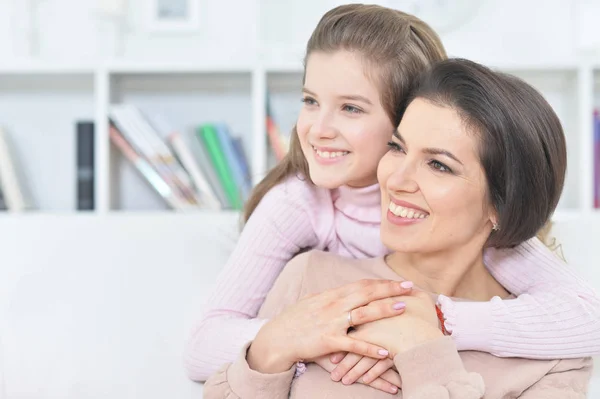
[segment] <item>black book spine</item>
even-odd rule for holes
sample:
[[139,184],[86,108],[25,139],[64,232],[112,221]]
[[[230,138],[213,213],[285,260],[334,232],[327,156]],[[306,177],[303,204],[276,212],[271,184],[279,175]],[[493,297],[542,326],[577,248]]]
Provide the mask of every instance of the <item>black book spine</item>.
[[5,200],[3,192],[2,192],[0,188],[0,211],[3,211],[8,210],[8,207]]
[[77,123],[76,129],[77,137],[77,210],[95,210],[94,194],[95,178],[94,153],[94,124],[91,122],[82,121]]

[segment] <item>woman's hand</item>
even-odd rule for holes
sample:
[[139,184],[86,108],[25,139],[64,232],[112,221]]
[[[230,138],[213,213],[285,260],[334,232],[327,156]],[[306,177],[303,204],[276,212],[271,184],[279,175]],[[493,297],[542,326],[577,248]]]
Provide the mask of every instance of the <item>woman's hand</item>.
[[[340,358],[345,355],[345,359],[349,359],[356,360],[355,365],[348,375],[355,380],[342,379],[342,383],[349,385],[355,382],[370,386],[381,391],[388,393],[396,394],[401,384],[400,376],[393,368],[393,361],[389,359],[374,359],[350,353],[351,354],[340,353]],[[333,379],[335,369],[340,366],[332,362],[331,357],[327,355],[314,360],[314,362],[327,371],[331,373],[333,381],[341,381],[339,375]],[[354,378],[353,372],[356,369],[359,375]],[[364,368],[362,372],[358,371],[364,364]]]
[[404,352],[423,343],[443,336],[440,329],[433,298],[428,293],[414,289],[411,295],[401,298],[406,304],[406,311],[400,316],[374,321],[357,327],[350,335],[351,337],[382,346],[388,350],[392,359],[396,354]]
[[249,349],[247,359],[251,368],[262,373],[276,373],[288,370],[298,361],[310,361],[324,355],[339,351],[351,352],[377,359],[387,358],[389,352],[382,347],[348,336],[348,329],[351,323],[356,326],[380,319],[397,315],[404,311],[403,306],[396,306],[392,298],[410,293],[410,288],[404,288],[401,282],[388,280],[363,280],[302,299],[265,324],[261,329]]

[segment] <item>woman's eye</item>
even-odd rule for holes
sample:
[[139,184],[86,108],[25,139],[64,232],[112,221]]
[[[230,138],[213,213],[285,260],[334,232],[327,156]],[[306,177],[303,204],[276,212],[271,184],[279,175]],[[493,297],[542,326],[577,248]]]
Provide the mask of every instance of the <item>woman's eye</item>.
[[430,164],[434,169],[439,171],[442,172],[452,172],[452,170],[448,167],[442,163],[438,161],[434,160],[433,159],[430,163]]

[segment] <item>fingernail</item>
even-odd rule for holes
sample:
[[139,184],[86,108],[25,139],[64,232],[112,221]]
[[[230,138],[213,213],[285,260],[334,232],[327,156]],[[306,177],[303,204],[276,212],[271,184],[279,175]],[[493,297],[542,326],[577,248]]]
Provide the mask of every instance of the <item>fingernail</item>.
[[394,386],[393,385],[390,389],[390,392],[394,394],[398,392],[398,388]]
[[406,306],[407,305],[403,302],[398,302],[393,305],[393,309],[398,310],[404,309]]
[[342,379],[342,383],[346,385],[350,384],[350,378],[346,376]]
[[381,349],[378,351],[379,355],[383,356],[387,356],[389,353],[387,350]]
[[411,281],[404,281],[400,284],[402,288],[409,289],[413,287],[413,282]]

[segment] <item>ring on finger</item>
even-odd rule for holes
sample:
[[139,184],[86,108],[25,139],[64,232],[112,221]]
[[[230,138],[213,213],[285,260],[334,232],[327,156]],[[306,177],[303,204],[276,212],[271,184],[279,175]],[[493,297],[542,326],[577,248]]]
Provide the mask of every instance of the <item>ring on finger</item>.
[[348,320],[349,327],[354,327],[354,325],[352,319],[352,310],[350,310],[349,312],[348,310],[347,317],[347,322]]

